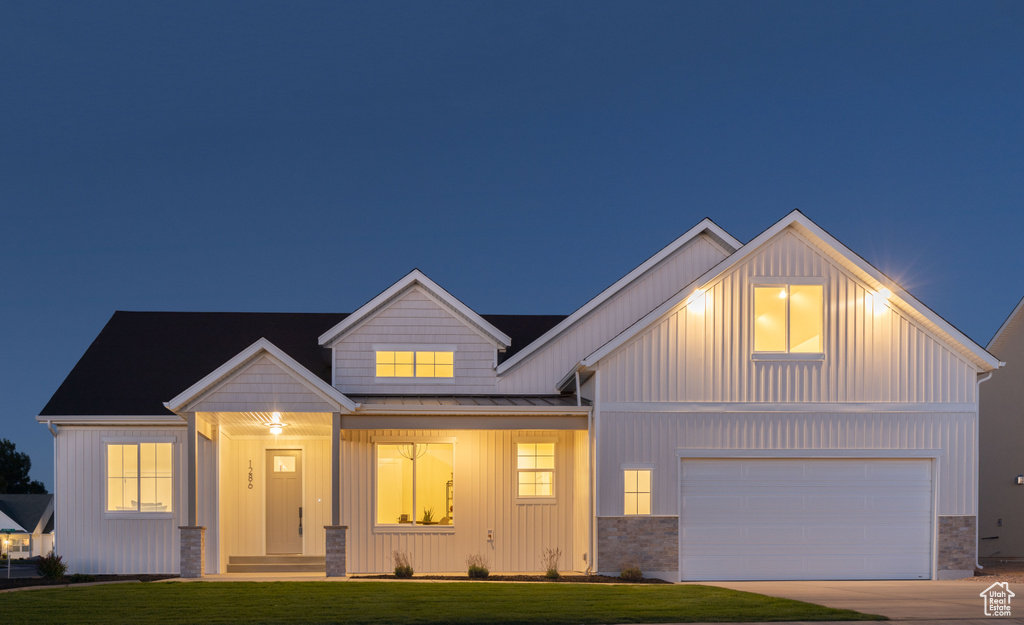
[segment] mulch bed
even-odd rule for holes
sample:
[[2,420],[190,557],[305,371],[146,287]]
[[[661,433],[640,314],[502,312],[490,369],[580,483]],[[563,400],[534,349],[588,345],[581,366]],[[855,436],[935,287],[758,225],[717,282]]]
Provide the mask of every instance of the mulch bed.
[[[415,575],[411,580],[468,581],[516,582],[582,583],[607,583],[664,584],[671,584],[671,582],[655,578],[645,578],[635,581],[626,581],[618,577],[599,575],[564,575],[554,580],[543,575],[491,575],[484,579],[476,578],[472,579],[467,576],[441,575]],[[373,579],[400,580],[394,574],[383,574],[381,575],[353,575],[352,579]]]
[[85,579],[77,580],[73,582],[67,577],[56,579],[30,578],[14,578],[8,579],[4,577],[0,578],[0,590],[14,588],[37,586],[62,585],[85,583],[126,581],[136,581],[145,582],[158,581],[180,577],[177,575],[159,574],[142,574],[138,575],[92,575]]

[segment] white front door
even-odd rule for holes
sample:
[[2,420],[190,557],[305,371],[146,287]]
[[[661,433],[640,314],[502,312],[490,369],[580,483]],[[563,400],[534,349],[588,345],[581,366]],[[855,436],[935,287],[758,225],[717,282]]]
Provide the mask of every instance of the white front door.
[[266,537],[266,554],[301,554],[303,550],[302,533],[302,452],[298,450],[267,450]]
[[916,459],[683,459],[681,469],[680,568],[681,580],[930,579],[933,516],[931,460]]

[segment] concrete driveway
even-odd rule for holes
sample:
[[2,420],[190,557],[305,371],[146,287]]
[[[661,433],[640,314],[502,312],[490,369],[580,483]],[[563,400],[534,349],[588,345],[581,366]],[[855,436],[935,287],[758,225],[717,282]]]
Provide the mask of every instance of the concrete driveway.
[[1017,588],[1011,582],[1010,587],[1020,598],[1019,613],[1016,605],[1010,604],[1014,615],[1008,618],[986,617],[983,610],[983,600],[979,594],[987,588],[986,584],[972,581],[752,581],[748,582],[700,582],[703,584],[809,602],[835,608],[852,609],[860,612],[883,615],[895,620],[924,620],[965,622],[998,620],[1005,625],[1024,622],[1024,583]]

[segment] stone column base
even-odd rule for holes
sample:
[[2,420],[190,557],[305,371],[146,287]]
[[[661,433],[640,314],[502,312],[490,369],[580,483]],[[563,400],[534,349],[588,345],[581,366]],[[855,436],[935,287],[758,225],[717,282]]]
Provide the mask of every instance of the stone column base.
[[326,542],[326,577],[343,577],[347,575],[346,564],[346,554],[347,526],[325,526]]
[[953,579],[973,576],[976,562],[976,554],[977,518],[973,516],[938,516],[938,533],[937,578],[942,579]]
[[179,526],[180,534],[180,556],[179,569],[181,578],[202,578],[205,571],[205,535],[206,527],[198,526]]

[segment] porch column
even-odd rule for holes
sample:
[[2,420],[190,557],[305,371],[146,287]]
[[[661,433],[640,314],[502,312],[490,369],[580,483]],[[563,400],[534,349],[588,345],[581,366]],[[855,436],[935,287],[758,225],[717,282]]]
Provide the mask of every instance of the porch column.
[[187,495],[185,505],[187,509],[187,525],[179,526],[180,534],[180,548],[179,571],[182,578],[198,578],[203,576],[205,568],[205,527],[198,526],[197,519],[198,506],[197,435],[196,413],[183,413],[187,423],[187,456],[185,472],[187,487]]
[[341,414],[335,411],[332,415],[332,448],[331,471],[331,526],[338,526],[340,522],[340,453],[341,431]]
[[344,577],[347,573],[346,553],[347,549],[347,526],[340,526],[340,455],[341,433],[341,415],[338,411],[332,414],[332,447],[331,470],[331,525],[325,527],[326,577]]

